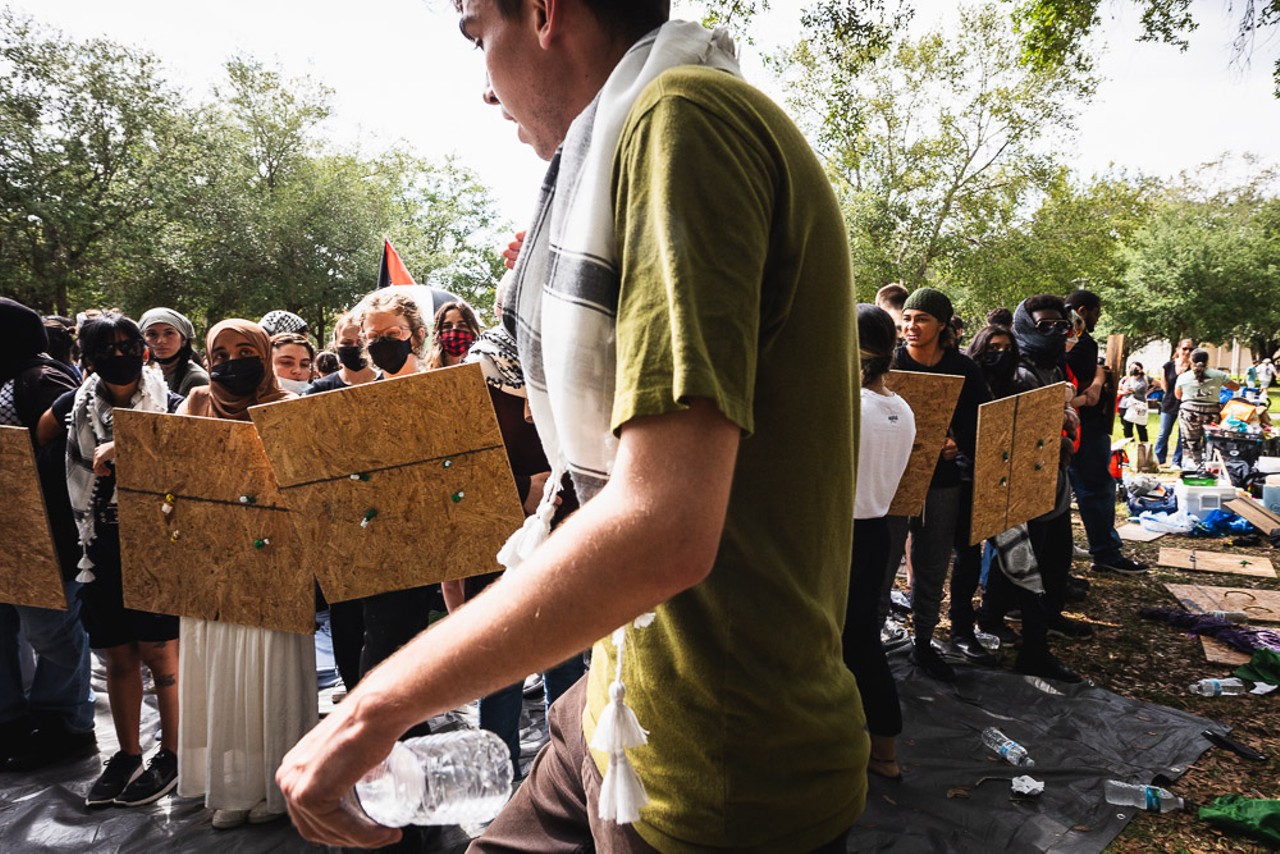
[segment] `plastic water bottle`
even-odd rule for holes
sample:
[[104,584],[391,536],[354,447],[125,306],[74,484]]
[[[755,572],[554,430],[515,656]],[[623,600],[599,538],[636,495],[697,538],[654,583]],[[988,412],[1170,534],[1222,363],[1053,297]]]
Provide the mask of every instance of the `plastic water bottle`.
[[1248,623],[1248,614],[1243,611],[1221,610],[1210,611],[1208,615],[1221,620],[1237,623]]
[[1002,733],[998,728],[988,727],[982,731],[982,743],[1010,764],[1019,767],[1034,767],[1035,763],[1029,756],[1025,748]]
[[1104,783],[1105,798],[1108,803],[1113,805],[1137,807],[1147,811],[1161,813],[1183,809],[1183,799],[1160,787],[1140,784],[1132,784],[1114,780],[1109,780]]
[[1244,693],[1244,686],[1241,679],[1234,677],[1223,679],[1217,679],[1207,678],[1193,684],[1189,688],[1190,692],[1205,697],[1214,697],[1222,695],[1238,695]]
[[472,824],[492,820],[507,802],[511,793],[513,771],[509,749],[496,734],[483,730],[465,730],[419,737],[396,743],[388,757],[368,772],[354,787],[358,803],[369,818],[384,826]]

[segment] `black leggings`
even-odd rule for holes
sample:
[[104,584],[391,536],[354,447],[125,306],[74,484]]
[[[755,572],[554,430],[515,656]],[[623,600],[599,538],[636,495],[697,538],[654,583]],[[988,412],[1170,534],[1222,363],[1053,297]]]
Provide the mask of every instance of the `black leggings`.
[[1136,428],[1137,435],[1140,442],[1144,443],[1148,442],[1148,434],[1146,424],[1136,424],[1121,417],[1124,438],[1129,439],[1133,438],[1134,430]]
[[896,685],[880,641],[880,632],[883,621],[878,612],[879,591],[889,570],[889,533],[886,518],[856,519],[854,523],[854,539],[845,625],[842,640],[844,662],[857,680],[869,733],[881,736],[897,736],[902,730],[902,717]]
[[[430,613],[438,595],[440,585],[429,585],[375,595],[363,599],[364,641],[360,662],[361,677],[427,628]],[[426,721],[408,730],[401,738],[430,734],[431,730]]]

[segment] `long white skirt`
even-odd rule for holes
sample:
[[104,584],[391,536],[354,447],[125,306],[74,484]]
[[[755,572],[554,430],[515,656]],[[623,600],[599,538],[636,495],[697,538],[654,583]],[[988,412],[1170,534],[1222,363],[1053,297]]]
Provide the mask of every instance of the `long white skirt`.
[[314,636],[184,618],[180,630],[179,796],[188,797],[203,795],[209,809],[248,810],[265,799],[271,812],[285,812],[285,803],[273,776],[283,757],[318,720]]

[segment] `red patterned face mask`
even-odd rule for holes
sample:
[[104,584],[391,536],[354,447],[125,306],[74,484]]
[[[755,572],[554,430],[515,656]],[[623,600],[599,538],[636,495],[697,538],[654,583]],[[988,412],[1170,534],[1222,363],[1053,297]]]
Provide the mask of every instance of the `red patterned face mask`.
[[442,331],[438,335],[442,350],[450,356],[458,357],[466,354],[475,339],[475,333],[467,328],[456,328]]

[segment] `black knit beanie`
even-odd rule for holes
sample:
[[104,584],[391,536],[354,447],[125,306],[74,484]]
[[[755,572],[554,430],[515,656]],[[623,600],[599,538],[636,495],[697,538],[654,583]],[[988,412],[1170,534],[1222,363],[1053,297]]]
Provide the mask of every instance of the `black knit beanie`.
[[944,325],[950,322],[953,314],[952,304],[948,297],[940,291],[929,287],[921,287],[910,293],[903,306],[903,310],[913,310],[922,311],[934,317]]

